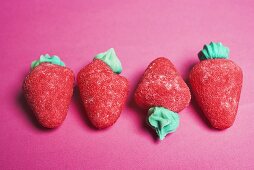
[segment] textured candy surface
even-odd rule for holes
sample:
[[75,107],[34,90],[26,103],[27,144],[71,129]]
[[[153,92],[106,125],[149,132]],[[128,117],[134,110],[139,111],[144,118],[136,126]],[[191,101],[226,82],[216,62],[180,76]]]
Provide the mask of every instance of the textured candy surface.
[[167,59],[162,57],[156,59],[149,65],[144,74],[136,90],[135,95],[135,100],[138,105],[146,109],[157,106],[161,106],[166,108],[174,112],[179,112],[185,108],[189,103],[191,98],[190,91],[188,87],[180,75],[177,71],[172,63]]
[[68,109],[71,99],[73,93],[74,77],[74,73],[68,68],[48,63],[43,63],[33,69],[26,78],[24,82],[23,87],[24,94],[28,103],[35,114],[40,124],[45,127],[49,128],[53,128],[57,127],[62,124],[62,123],[66,117]]
[[92,62],[84,67],[80,70],[77,77],[78,82],[81,79],[86,79],[84,78],[91,74],[98,73],[112,73],[112,71],[109,66],[102,61],[98,59],[94,59],[93,62]]
[[102,61],[97,59],[96,58],[93,62],[83,68],[78,74],[77,81],[83,105],[92,124],[99,129],[106,128],[112,125],[116,122],[119,117],[124,106],[125,102],[127,98],[128,88],[128,83],[127,79],[123,77],[112,72],[109,66]]
[[212,59],[202,61],[194,66],[189,76],[192,91],[198,104],[210,122],[213,127],[219,129],[224,129],[230,127],[234,122],[237,112],[238,106],[241,90],[243,77],[241,68],[236,65],[233,61],[225,59]]

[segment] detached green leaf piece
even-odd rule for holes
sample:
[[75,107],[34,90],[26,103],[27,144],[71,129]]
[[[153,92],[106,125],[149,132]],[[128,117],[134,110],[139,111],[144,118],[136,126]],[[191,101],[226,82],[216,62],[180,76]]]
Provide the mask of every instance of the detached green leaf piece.
[[39,60],[37,60],[33,61],[31,65],[31,69],[33,69],[40,64],[46,62],[62,66],[65,66],[64,62],[62,61],[61,60],[58,56],[53,55],[53,56],[48,55],[50,54],[44,54],[46,55],[41,55]]
[[116,54],[114,49],[112,48],[111,47],[108,51],[101,53],[95,56],[95,59],[99,59],[101,60],[109,66],[113,71],[114,72],[118,74],[120,74],[122,71],[122,67],[121,63]]
[[148,114],[150,115],[148,118],[148,122],[153,129],[155,129],[156,132],[161,141],[162,140],[163,140],[167,134],[174,132],[175,132],[179,125],[179,118],[178,114],[163,107],[153,107],[149,109]]
[[229,57],[229,48],[225,47],[222,43],[218,42],[220,43],[217,43],[212,42],[208,45],[204,45],[203,49],[198,53],[198,56],[201,61],[203,60],[210,59],[217,59],[219,58],[224,59],[228,59]]

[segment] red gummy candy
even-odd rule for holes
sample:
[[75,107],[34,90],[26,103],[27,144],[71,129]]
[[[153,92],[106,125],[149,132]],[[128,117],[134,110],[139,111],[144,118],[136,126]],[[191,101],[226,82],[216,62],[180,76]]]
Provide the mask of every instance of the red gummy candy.
[[102,61],[97,59],[92,62],[80,70],[77,77],[77,81],[83,105],[91,122],[95,127],[99,129],[106,128],[112,125],[116,122],[119,117],[124,106],[125,102],[127,98],[128,88],[128,80],[120,75],[114,73],[109,66]]
[[162,57],[153,60],[146,70],[136,90],[135,95],[135,100],[137,104],[145,109],[149,109],[150,107],[161,106],[175,112],[179,112],[185,108],[189,103],[191,98],[190,91],[188,87],[172,63],[167,59]]
[[29,74],[26,78],[23,85],[23,89],[27,102],[30,106],[36,117],[41,125],[47,128],[54,128],[60,126],[66,117],[68,109],[71,99],[73,92],[74,79],[74,75],[73,71],[66,67],[59,66],[54,64],[46,63],[42,63],[34,68]]
[[241,91],[243,75],[240,67],[236,65],[233,61],[226,59],[210,59],[208,60],[204,60],[194,66],[189,76],[192,91],[198,104],[213,127],[219,129],[224,129],[229,127],[233,125],[237,112],[240,95]]

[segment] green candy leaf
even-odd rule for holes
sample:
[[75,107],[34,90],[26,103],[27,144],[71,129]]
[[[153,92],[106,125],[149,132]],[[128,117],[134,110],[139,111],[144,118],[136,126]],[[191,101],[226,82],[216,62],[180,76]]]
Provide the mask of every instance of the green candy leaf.
[[122,67],[121,63],[116,54],[113,48],[110,48],[108,51],[101,53],[95,56],[95,59],[99,59],[101,60],[109,66],[113,71],[114,72],[118,74],[120,74],[122,71]]
[[209,45],[205,44],[203,48],[198,54],[198,56],[201,61],[203,60],[210,59],[217,59],[219,58],[224,59],[228,59],[229,57],[229,48],[226,47],[221,43],[220,42],[218,43],[211,42]]
[[163,107],[153,107],[149,109],[148,114],[149,114],[148,121],[149,125],[155,130],[160,140],[163,140],[167,134],[174,132],[175,132],[179,125],[179,116],[178,114]]
[[42,63],[46,62],[62,66],[65,66],[64,61],[63,63],[59,57],[54,55],[52,56],[51,56],[48,54],[45,55],[41,55],[40,58],[41,59],[36,60],[31,63],[31,69],[35,69],[34,68]]

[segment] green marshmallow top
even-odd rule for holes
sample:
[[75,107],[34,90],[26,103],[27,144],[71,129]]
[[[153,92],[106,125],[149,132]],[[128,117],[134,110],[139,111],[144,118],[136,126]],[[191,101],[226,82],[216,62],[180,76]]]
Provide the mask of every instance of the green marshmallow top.
[[46,62],[62,66],[65,66],[64,62],[62,61],[61,60],[58,56],[52,55],[54,56],[50,56],[49,54],[45,54],[47,55],[42,55],[41,54],[40,59],[33,61],[31,65],[31,69],[33,69],[40,64]]
[[174,132],[178,128],[179,124],[179,116],[178,114],[163,107],[151,107],[148,112],[149,116],[148,118],[148,122],[153,129],[155,129],[156,132],[161,141],[162,140],[163,140],[167,134]]
[[224,59],[228,59],[229,57],[229,48],[226,47],[221,43],[220,42],[218,43],[211,42],[209,45],[205,44],[203,48],[198,54],[198,56],[200,60],[213,59],[217,59],[219,58]]
[[113,48],[110,48],[108,51],[98,54],[95,56],[95,59],[99,59],[101,60],[109,66],[113,71],[114,72],[118,74],[120,74],[122,71],[122,67],[121,63],[116,54]]

